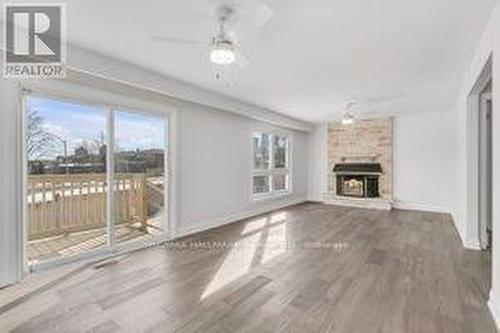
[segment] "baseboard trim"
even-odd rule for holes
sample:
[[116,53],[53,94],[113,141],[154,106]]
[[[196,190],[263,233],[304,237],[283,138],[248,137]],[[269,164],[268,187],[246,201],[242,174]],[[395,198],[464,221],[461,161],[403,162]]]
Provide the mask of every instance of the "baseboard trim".
[[322,203],[324,200],[323,196],[319,194],[317,195],[309,195],[307,199],[307,201],[312,202]]
[[450,209],[443,207],[430,205],[410,203],[409,202],[395,201],[392,208],[404,210],[409,210],[429,212],[446,214],[450,214],[452,221],[459,238],[464,248],[474,250],[481,250],[480,243],[478,239],[466,239],[462,231],[459,227],[456,222],[457,221],[456,216],[452,213]]
[[413,210],[429,212],[442,213],[451,214],[451,210],[445,207],[431,205],[414,203],[407,202],[401,201],[394,201],[393,204],[393,208],[397,209],[406,210]]
[[306,196],[297,198],[284,200],[277,200],[264,206],[260,207],[240,213],[232,214],[222,217],[204,221],[194,226],[176,230],[172,237],[174,239],[187,236],[211,229],[234,223],[246,219],[287,207],[307,202],[308,201]]

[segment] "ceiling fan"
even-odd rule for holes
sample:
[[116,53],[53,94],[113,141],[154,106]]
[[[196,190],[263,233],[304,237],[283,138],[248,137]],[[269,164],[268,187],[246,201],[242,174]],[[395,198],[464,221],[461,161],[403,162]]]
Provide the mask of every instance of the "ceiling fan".
[[342,119],[342,124],[345,125],[350,125],[354,123],[355,117],[354,113],[351,110],[356,106],[357,102],[354,100],[348,100],[346,103],[345,107],[346,111]]
[[[234,32],[229,30],[229,22],[233,22],[242,16],[236,14],[236,5],[223,4],[217,7],[215,16],[216,24],[216,32],[209,42],[205,42],[180,38],[161,36],[152,36],[151,38],[156,41],[181,45],[193,45],[208,48],[210,61],[217,65],[229,65],[235,63],[241,66],[245,66],[249,63],[248,59],[241,51]],[[256,25],[259,27],[264,25],[270,20],[274,13],[271,7],[267,4],[261,3],[256,13]]]

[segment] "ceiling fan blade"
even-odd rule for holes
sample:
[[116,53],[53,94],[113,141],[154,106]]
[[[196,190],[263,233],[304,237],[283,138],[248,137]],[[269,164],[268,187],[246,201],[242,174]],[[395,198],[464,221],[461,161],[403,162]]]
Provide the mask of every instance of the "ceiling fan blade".
[[270,5],[266,3],[262,3],[256,8],[255,21],[256,26],[260,28],[267,24],[272,18],[274,15],[274,10]]
[[257,29],[261,28],[270,22],[274,16],[276,6],[274,0],[254,0],[250,1],[234,2],[234,8],[235,12],[230,19],[230,26],[235,28],[240,33],[246,34],[255,32]]
[[241,51],[237,50],[235,55],[236,55],[235,59],[235,63],[240,66],[243,67],[249,66],[250,62],[248,59]]
[[151,36],[151,39],[157,42],[161,42],[168,43],[184,45],[199,46],[207,46],[208,44],[209,43],[199,41],[180,38],[173,37],[159,36]]

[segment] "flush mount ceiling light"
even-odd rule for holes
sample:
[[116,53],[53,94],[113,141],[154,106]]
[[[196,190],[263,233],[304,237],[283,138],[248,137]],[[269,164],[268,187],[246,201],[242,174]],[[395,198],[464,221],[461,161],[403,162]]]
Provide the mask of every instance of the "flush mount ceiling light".
[[228,65],[234,62],[236,57],[233,44],[227,40],[222,40],[220,41],[215,41],[212,47],[211,53],[210,54],[210,58],[213,63],[221,65]]

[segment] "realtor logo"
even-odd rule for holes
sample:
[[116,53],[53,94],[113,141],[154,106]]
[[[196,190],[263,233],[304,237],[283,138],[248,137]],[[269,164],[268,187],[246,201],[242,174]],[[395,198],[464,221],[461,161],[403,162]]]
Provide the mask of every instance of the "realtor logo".
[[40,77],[44,78],[65,77],[66,72],[65,63],[66,50],[65,31],[65,9],[63,5],[5,5],[5,11],[5,56],[4,77],[13,78],[21,78]]

